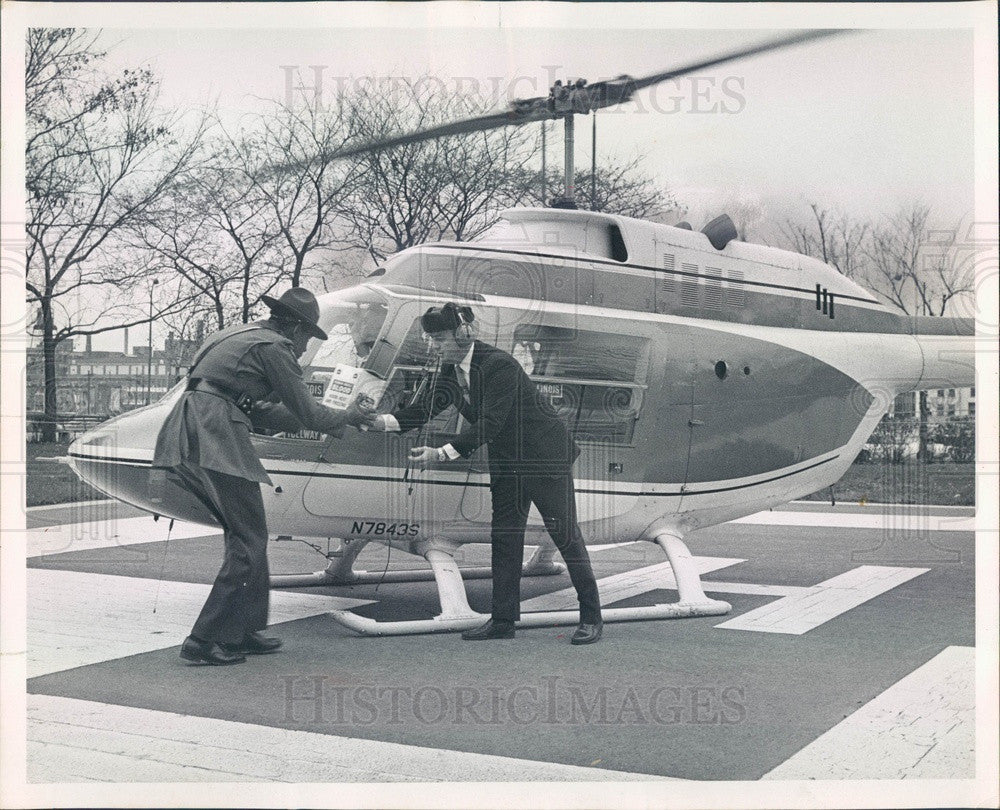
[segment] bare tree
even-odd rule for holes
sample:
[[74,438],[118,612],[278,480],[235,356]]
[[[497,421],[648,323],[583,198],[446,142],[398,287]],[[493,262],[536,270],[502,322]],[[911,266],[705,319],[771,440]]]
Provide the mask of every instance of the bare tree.
[[245,119],[239,133],[226,133],[228,152],[234,160],[232,167],[252,189],[253,197],[261,201],[268,211],[268,226],[275,235],[275,247],[280,249],[271,269],[297,287],[311,268],[310,261],[322,256],[323,264],[316,272],[325,276],[336,263],[330,258],[346,246],[337,226],[336,216],[343,198],[349,194],[358,181],[357,165],[349,161],[334,161],[325,156],[337,150],[347,139],[346,125],[339,107],[327,109],[315,104],[302,106],[277,105],[271,112]]
[[[807,224],[788,220],[782,230],[787,241],[795,250],[821,259],[860,283],[885,302],[912,316],[943,316],[954,302],[973,295],[973,279],[968,269],[963,271],[955,260],[957,229],[932,229],[930,207],[919,202],[902,208],[895,214],[873,224],[855,220],[845,214],[836,214],[816,203],[809,204],[813,216]],[[920,391],[918,398],[918,460],[927,460],[930,410],[926,391]]]
[[168,374],[175,381],[180,379],[193,360],[208,331],[207,325],[210,321],[207,310],[203,307],[190,306],[164,316],[160,323],[169,330],[165,346],[165,351]]
[[[576,205],[581,209],[597,211],[658,222],[675,219],[683,213],[683,209],[667,186],[642,170],[642,156],[636,156],[622,162],[608,160],[596,167],[596,173],[590,170],[575,171],[574,192]],[[547,180],[546,187],[551,189],[563,186],[563,176],[556,170]],[[540,184],[536,182],[532,186],[534,204],[549,204],[534,194],[540,191]]]
[[911,315],[943,316],[955,299],[973,295],[973,275],[957,268],[954,260],[957,229],[932,229],[929,224],[931,213],[929,207],[920,202],[899,211],[874,228],[866,250],[868,262],[866,280],[876,294]]
[[[148,69],[128,69],[109,77],[100,66],[105,53],[98,48],[98,32],[74,29],[29,29],[26,46],[26,284],[28,305],[38,306],[43,346],[46,422],[44,440],[53,440],[57,413],[56,345],[75,335],[88,335],[147,322],[163,312],[144,312],[129,301],[128,293],[141,288],[150,267],[121,252],[123,230],[144,214],[183,173],[190,163],[203,128],[196,122],[184,136],[180,118],[157,111],[157,83]],[[96,303],[88,308],[87,295]],[[180,304],[172,300],[167,309]]]
[[[497,221],[501,209],[526,201],[533,179],[522,167],[535,153],[534,136],[523,128],[509,127],[415,143],[360,155],[359,176],[352,193],[341,201],[339,213],[348,226],[347,239],[354,247],[366,250],[375,261],[412,245],[444,238],[470,240]],[[450,94],[428,77],[410,81],[396,79],[382,87],[351,95],[345,99],[353,134],[362,142],[483,113],[489,103],[474,96]]]
[[[970,272],[963,272],[956,267],[955,256],[956,230],[932,230],[928,225],[931,214],[929,206],[917,203],[900,210],[873,229],[866,251],[867,263],[866,284],[880,297],[912,316],[943,316],[954,301],[974,293],[974,280]],[[930,408],[926,391],[920,391],[918,398],[919,441],[918,460],[928,460]]]
[[787,220],[781,231],[788,244],[797,252],[817,258],[831,265],[848,278],[864,280],[865,272],[865,258],[872,227],[868,223],[855,221],[847,213],[831,211],[814,202],[810,204],[812,219],[806,223]]
[[144,216],[135,229],[135,245],[158,258],[163,270],[179,275],[197,299],[196,310],[209,312],[216,328],[221,329],[231,321],[246,322],[250,320],[252,309],[262,295],[270,292],[287,274],[277,256],[280,233],[269,200],[261,194],[253,179],[233,169],[240,161],[228,145],[216,143],[210,146],[210,153],[203,163]]

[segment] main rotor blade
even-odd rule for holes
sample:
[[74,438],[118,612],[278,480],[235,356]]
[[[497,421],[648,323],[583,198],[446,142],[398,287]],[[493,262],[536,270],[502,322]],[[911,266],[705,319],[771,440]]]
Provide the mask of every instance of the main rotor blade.
[[837,30],[812,30],[798,34],[755,45],[748,48],[743,48],[667,71],[642,78],[632,80],[632,89],[637,90],[691,73],[695,71],[755,55],[795,45],[801,43],[837,35],[844,32]]
[[324,156],[331,159],[347,157],[370,151],[375,151],[441,137],[490,130],[512,125],[518,125],[557,117],[553,112],[543,108],[522,109],[512,109],[479,117],[452,122],[423,130],[416,131],[395,137],[344,148]]
[[461,120],[385,139],[354,145],[319,155],[309,162],[333,160],[436,138],[484,131],[586,113],[626,102],[638,90],[700,70],[744,58],[843,33],[838,30],[811,30],[732,51],[667,71],[637,79],[625,76],[588,85],[584,83],[562,86],[558,83],[549,96],[514,100],[506,110],[478,117]]

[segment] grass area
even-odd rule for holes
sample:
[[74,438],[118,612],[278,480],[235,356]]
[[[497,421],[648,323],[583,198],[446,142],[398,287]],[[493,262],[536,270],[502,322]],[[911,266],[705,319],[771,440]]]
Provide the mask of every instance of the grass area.
[[[857,502],[953,505],[975,505],[975,464],[942,463],[938,464],[903,463],[899,464],[865,463],[853,465],[834,487],[834,496],[838,502]],[[56,443],[28,443],[27,448],[27,505],[31,506],[96,499],[104,496],[78,479],[69,467],[58,462],[40,461],[40,457],[66,456],[68,445]],[[810,496],[806,500],[829,501],[831,490],[825,489]]]
[[[833,493],[837,502],[870,503],[886,503],[971,506],[975,504],[975,465],[971,463],[932,463],[928,464],[908,463],[893,464],[885,463],[860,463],[852,465],[842,479],[833,486]],[[830,488],[809,495],[805,500],[830,501]]]
[[40,458],[66,456],[69,444],[61,443],[26,443],[26,506],[33,506],[99,499],[105,496],[79,479],[75,473],[66,465],[58,462],[44,461]]

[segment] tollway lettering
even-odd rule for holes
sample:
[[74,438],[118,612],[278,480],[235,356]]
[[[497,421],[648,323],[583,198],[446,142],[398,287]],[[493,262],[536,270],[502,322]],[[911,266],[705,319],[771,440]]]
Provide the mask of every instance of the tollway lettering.
[[340,685],[324,675],[309,676],[283,675],[284,721],[356,725],[402,724],[414,721],[423,725],[446,724],[491,725],[507,724],[592,725],[732,725],[746,720],[744,687],[730,686],[703,686],[640,688],[632,686],[588,686],[570,683],[558,676],[543,677],[533,685],[505,686],[392,686],[373,684]]

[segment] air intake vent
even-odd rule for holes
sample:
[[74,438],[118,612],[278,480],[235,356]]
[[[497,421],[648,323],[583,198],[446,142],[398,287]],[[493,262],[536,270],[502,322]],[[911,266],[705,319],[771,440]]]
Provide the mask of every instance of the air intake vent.
[[706,267],[704,273],[706,278],[705,285],[705,293],[704,304],[706,308],[720,310],[723,308],[722,272],[720,268],[710,268]]
[[687,307],[695,307],[699,306],[699,284],[697,276],[698,272],[698,267],[694,264],[682,263],[682,271],[686,274],[681,280],[681,305]]
[[727,271],[726,275],[730,281],[724,291],[724,297],[725,305],[729,307],[745,307],[745,290],[742,284],[745,276],[744,271],[734,269]]
[[665,292],[673,293],[675,289],[675,281],[672,274],[675,268],[675,256],[671,254],[664,254],[663,259],[663,269],[668,272],[661,276],[660,289]]

